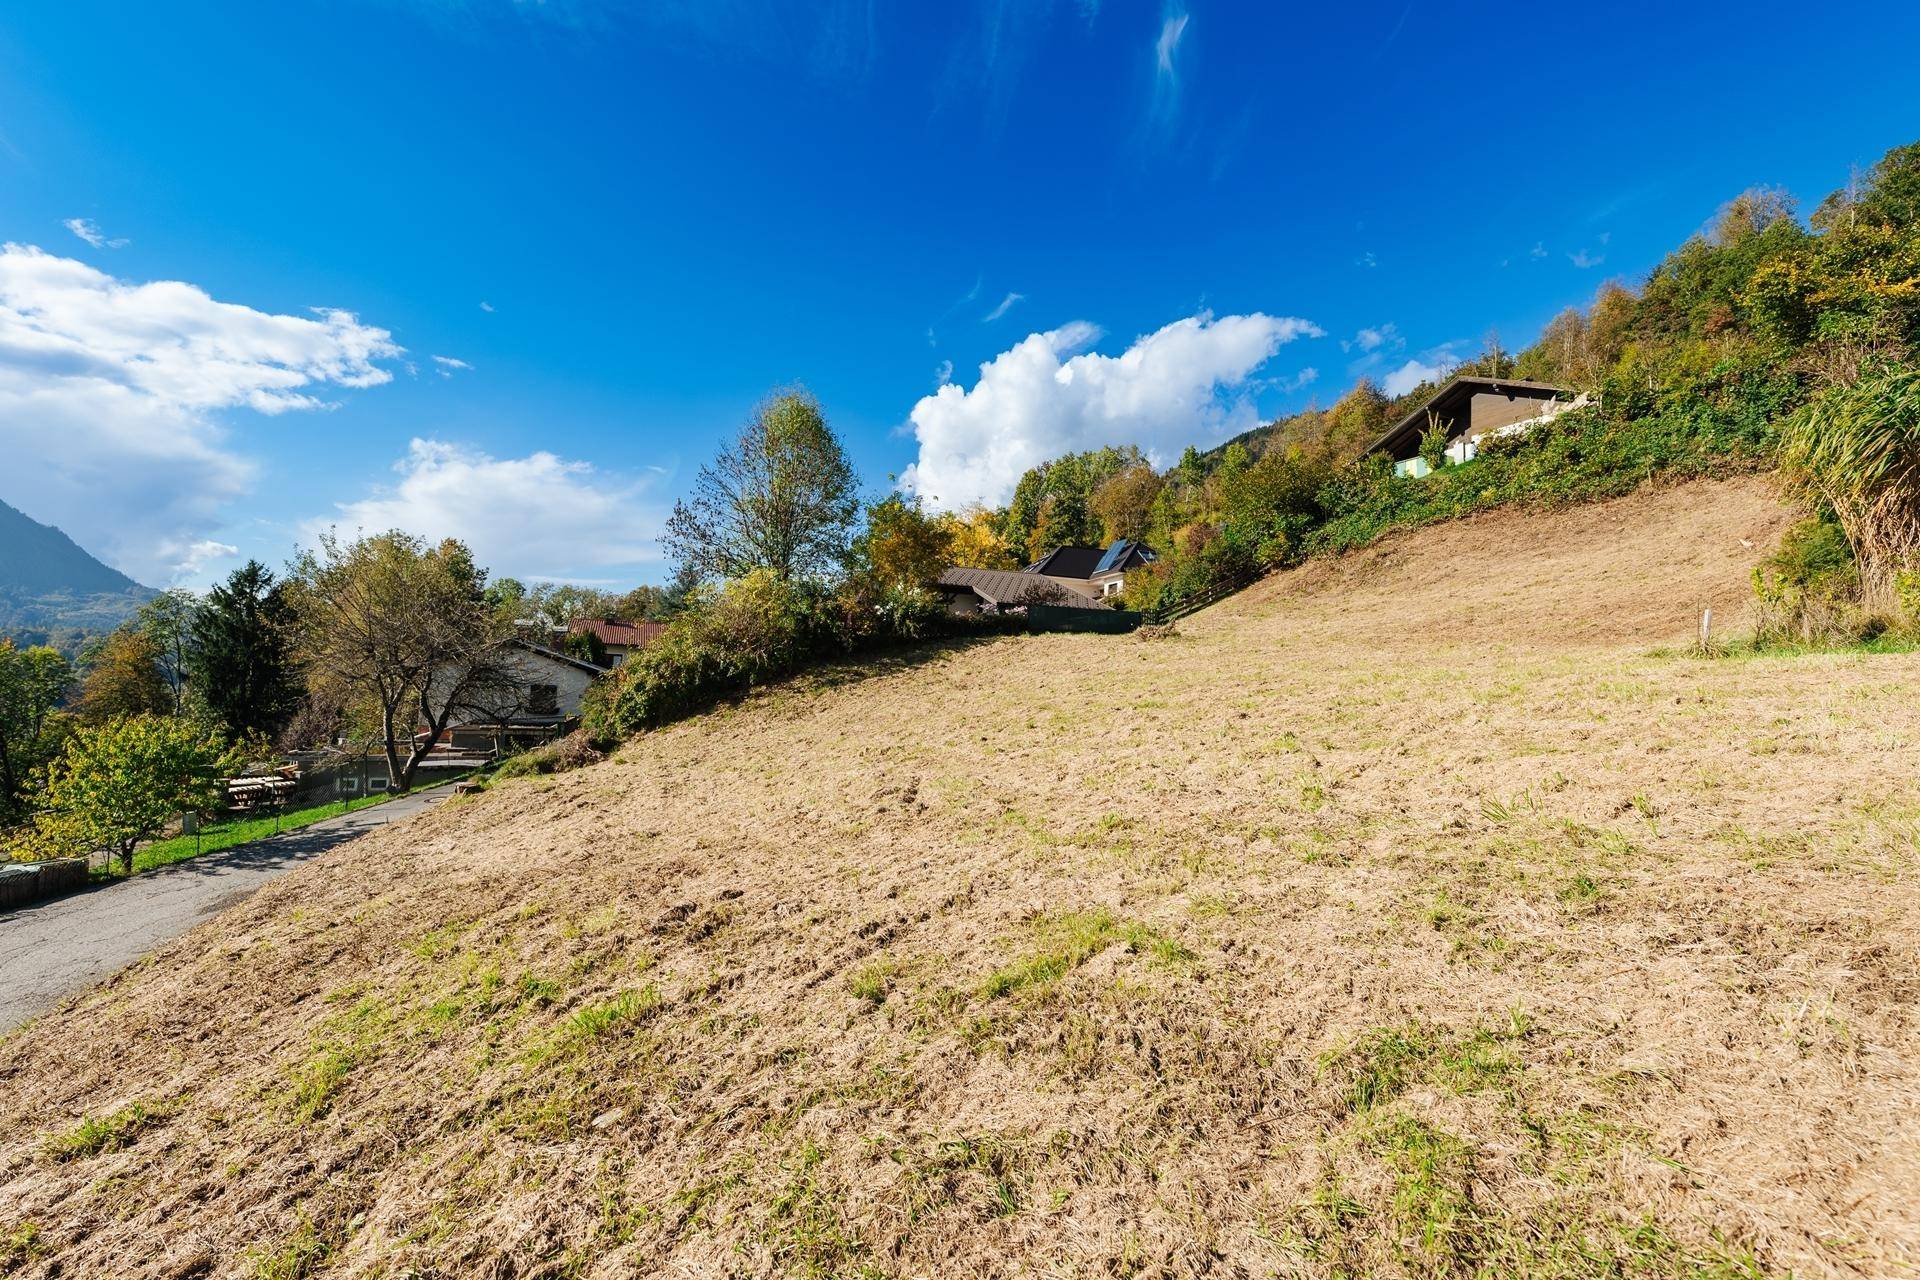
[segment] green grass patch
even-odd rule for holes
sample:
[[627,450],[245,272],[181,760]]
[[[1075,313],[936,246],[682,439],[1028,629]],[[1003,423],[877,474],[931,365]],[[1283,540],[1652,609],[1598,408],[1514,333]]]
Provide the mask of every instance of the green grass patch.
[[1146,954],[1163,963],[1178,963],[1193,959],[1191,951],[1143,924],[1119,924],[1105,908],[1093,911],[1041,917],[1034,926],[1040,945],[1026,957],[989,975],[980,991],[987,999],[998,999],[1021,990],[1052,985],[1113,944],[1124,943],[1131,954]]
[[29,1221],[20,1223],[0,1234],[0,1274],[9,1274],[46,1254],[49,1249],[37,1224]]
[[1463,1035],[1450,1036],[1417,1022],[1371,1029],[1349,1043],[1321,1056],[1321,1071],[1339,1081],[1348,1110],[1357,1115],[1374,1109],[1419,1084],[1428,1084],[1466,1095],[1498,1087],[1521,1068],[1512,1046],[1531,1031],[1525,1016],[1515,1011],[1505,1029],[1477,1028]]
[[255,1280],[303,1280],[319,1274],[336,1252],[335,1243],[303,1212],[293,1231],[275,1247],[249,1250],[246,1257]]
[[809,1139],[786,1164],[787,1182],[768,1203],[768,1220],[762,1236],[780,1273],[821,1280],[878,1280],[889,1273],[871,1258],[871,1248],[851,1229],[842,1210],[842,1198],[824,1166],[827,1153]]
[[607,1001],[582,1007],[567,1017],[548,1038],[535,1046],[527,1055],[527,1062],[538,1064],[559,1056],[577,1051],[596,1040],[608,1036],[637,1024],[660,1004],[660,993],[656,984],[649,983],[645,988],[624,990]]
[[[198,836],[180,836],[152,843],[136,850],[132,867],[136,874],[308,826],[350,811],[349,801],[335,801],[282,813],[277,820],[271,815],[215,823],[203,828]],[[398,793],[388,793],[351,803],[351,811],[368,808],[398,797]]]
[[141,1133],[164,1116],[165,1108],[157,1104],[135,1102],[102,1116],[84,1118],[75,1128],[47,1139],[41,1148],[47,1156],[57,1161],[81,1159],[121,1149],[132,1144]]

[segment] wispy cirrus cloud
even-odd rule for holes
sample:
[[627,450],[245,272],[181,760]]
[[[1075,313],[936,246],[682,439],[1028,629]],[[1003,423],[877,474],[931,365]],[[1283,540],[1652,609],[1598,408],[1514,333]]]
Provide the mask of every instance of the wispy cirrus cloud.
[[451,378],[456,371],[470,371],[475,367],[468,362],[458,358],[435,354],[430,357],[437,367],[436,371],[444,378]]
[[76,217],[64,220],[63,225],[75,236],[95,248],[119,249],[131,242],[125,237],[109,238],[93,219]]
[[1363,327],[1350,339],[1341,341],[1342,351],[1357,351],[1363,353],[1373,353],[1383,349],[1396,349],[1405,345],[1394,322],[1388,322],[1378,326]]
[[1014,307],[1025,299],[1025,294],[1009,291],[998,304],[982,318],[982,323],[992,323],[1001,319]]
[[256,470],[247,451],[230,447],[225,413],[236,410],[272,415],[326,408],[337,389],[374,387],[392,379],[383,363],[403,354],[388,332],[337,308],[318,308],[308,315],[275,314],[215,299],[191,284],[177,281],[131,282],[32,246],[9,243],[0,248],[0,459],[0,496],[64,531],[140,581],[165,582],[207,559],[210,532],[225,505],[247,492]]
[[1149,128],[1156,132],[1163,132],[1171,127],[1179,112],[1182,80],[1180,63],[1182,46],[1186,39],[1191,17],[1185,7],[1171,2],[1163,9],[1160,25],[1152,46],[1154,77],[1148,115]]

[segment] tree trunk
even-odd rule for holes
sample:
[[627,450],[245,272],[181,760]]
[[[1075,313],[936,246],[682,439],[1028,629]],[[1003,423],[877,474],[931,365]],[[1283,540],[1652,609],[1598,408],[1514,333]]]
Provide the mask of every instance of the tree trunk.
[[130,877],[132,873],[132,865],[134,846],[132,841],[127,841],[122,843],[118,853],[122,877]]
[[410,777],[411,769],[403,769],[398,752],[394,724],[394,714],[391,706],[383,706],[383,749],[389,772],[390,784],[403,792],[407,788],[402,777]]

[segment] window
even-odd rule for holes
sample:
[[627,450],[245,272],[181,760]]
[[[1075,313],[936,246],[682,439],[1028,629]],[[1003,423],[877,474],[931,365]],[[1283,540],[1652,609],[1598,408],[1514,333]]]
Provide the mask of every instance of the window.
[[549,716],[558,714],[558,687],[553,684],[531,684],[528,691],[528,707],[531,714]]
[[382,777],[369,777],[367,785],[368,792],[376,792],[388,790],[389,779]]
[[353,793],[358,791],[359,778],[350,776],[342,776],[337,779],[339,791],[343,793]]

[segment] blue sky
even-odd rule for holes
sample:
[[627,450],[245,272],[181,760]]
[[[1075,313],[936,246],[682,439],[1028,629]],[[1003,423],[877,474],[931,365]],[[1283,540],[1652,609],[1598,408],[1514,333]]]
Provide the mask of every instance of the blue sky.
[[769,389],[798,380],[818,394],[875,494],[899,476],[937,506],[998,497],[1029,461],[1111,439],[1166,454],[1343,391],[1360,372],[1402,383],[1478,347],[1491,328],[1513,347],[1612,275],[1634,280],[1743,187],[1782,184],[1810,205],[1890,146],[1919,138],[1920,9],[1891,5],[1814,18],[1784,6],[1454,9],[1402,0],[1313,7],[1211,3],[617,3],[418,0],[149,5],[48,0],[0,15],[0,262],[0,496],[150,583],[204,584],[250,554],[277,566],[325,523],[465,536],[495,571],[619,584],[665,577],[652,537],[693,471]]

